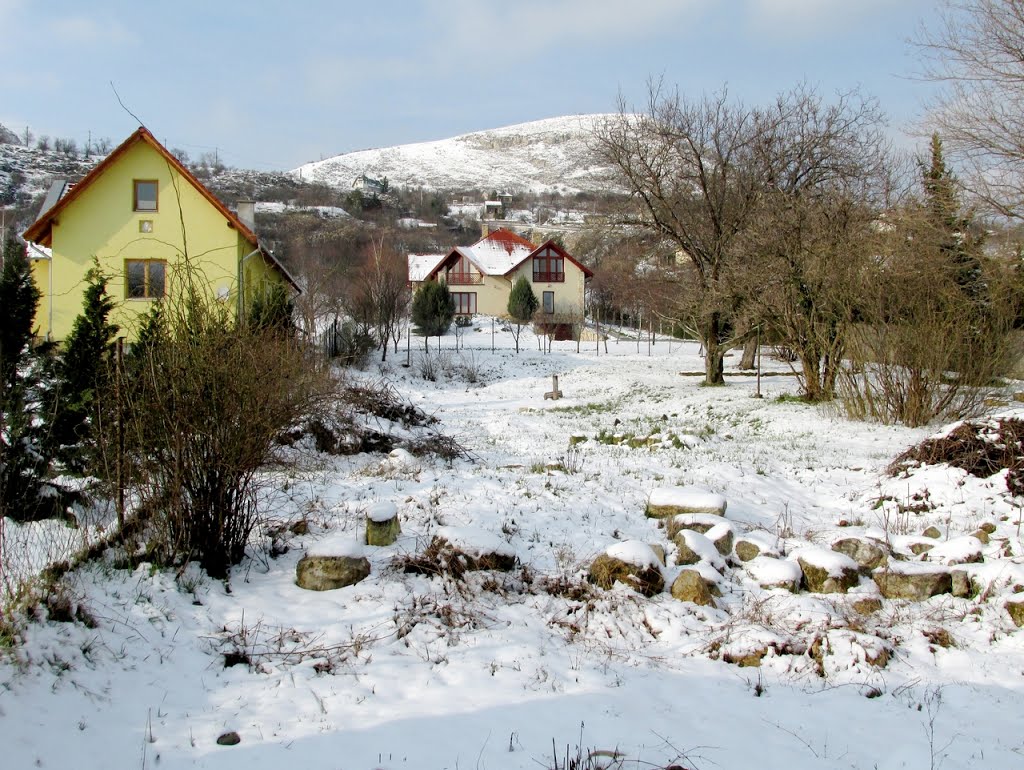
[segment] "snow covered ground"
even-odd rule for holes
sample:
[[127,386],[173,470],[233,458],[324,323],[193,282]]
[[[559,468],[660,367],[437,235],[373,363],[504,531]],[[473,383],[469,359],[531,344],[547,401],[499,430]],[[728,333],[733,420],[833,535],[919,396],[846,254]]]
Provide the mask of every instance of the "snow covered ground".
[[[785,399],[796,387],[785,366],[766,356],[761,400],[753,377],[733,373],[724,389],[700,387],[698,347],[691,343],[608,342],[608,352],[563,341],[543,355],[529,339],[517,357],[509,334],[499,332],[493,353],[490,320],[480,319],[455,352],[453,334],[444,338],[439,382],[425,382],[412,367],[372,365],[357,376],[371,382],[388,377],[401,394],[436,417],[476,458],[473,463],[372,455],[310,458],[302,470],[282,475],[269,509],[284,523],[306,516],[311,531],[290,538],[285,554],[253,556],[224,585],[193,571],[119,570],[99,562],[73,573],[69,589],[96,620],[95,626],[44,621],[30,625],[16,661],[0,663],[0,736],[4,767],[153,768],[474,768],[504,770],[550,767],[593,749],[608,752],[594,767],[777,768],[1024,768],[1024,635],[1005,613],[1004,601],[1024,579],[1018,505],[999,476],[982,480],[940,465],[889,479],[884,466],[928,432],[848,422],[833,411]],[[974,599],[940,595],[921,602],[884,600],[872,615],[853,612],[852,602],[877,596],[866,578],[848,594],[812,594],[760,588],[758,580],[792,570],[790,555],[803,553],[836,571],[846,562],[828,548],[837,537],[873,535],[899,552],[936,525],[948,560],[970,552],[959,539],[986,523],[994,529],[982,563],[969,565],[986,589]],[[721,576],[716,606],[699,606],[662,593],[647,599],[623,585],[602,592],[584,580],[590,561],[610,547],[620,554],[659,544],[667,552],[666,583],[672,583],[678,547],[645,508],[652,491],[696,487],[702,500],[725,498],[727,528],[761,546],[760,567],[709,555],[701,569]],[[462,581],[400,571],[396,558],[420,553],[439,530],[469,540],[480,529],[515,552],[522,566],[511,572],[468,572]],[[372,575],[355,586],[317,594],[295,586],[295,565],[307,550],[366,554]],[[360,546],[366,513],[380,502],[397,506],[403,532],[394,546]],[[543,399],[557,373],[562,400]],[[218,746],[217,737],[237,731],[238,745]],[[753,654],[761,666],[739,666]]]

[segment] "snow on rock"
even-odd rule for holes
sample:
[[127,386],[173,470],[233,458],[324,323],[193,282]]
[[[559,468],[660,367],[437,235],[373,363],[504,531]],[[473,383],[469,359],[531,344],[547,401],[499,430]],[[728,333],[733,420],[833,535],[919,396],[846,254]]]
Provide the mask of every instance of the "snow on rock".
[[779,556],[779,539],[776,535],[763,531],[751,531],[738,536],[734,545],[734,552],[741,561],[749,561],[760,555],[769,556]]
[[377,523],[387,522],[397,517],[398,513],[397,505],[390,501],[382,501],[369,505],[365,512],[368,520]]
[[814,593],[844,593],[859,582],[859,568],[857,563],[844,554],[828,549],[813,546],[799,549],[789,557],[798,563],[803,573],[808,590]]
[[843,554],[854,560],[862,571],[869,571],[885,564],[888,558],[888,552],[883,543],[865,538],[847,537],[832,543],[832,550]]
[[725,569],[725,563],[714,542],[703,534],[692,530],[681,530],[674,539],[677,548],[676,563],[681,565],[695,564],[704,560],[719,570]]
[[968,535],[954,538],[933,547],[921,556],[921,560],[946,565],[954,565],[972,563],[983,561],[982,544],[976,537]]
[[686,487],[676,488],[657,488],[651,491],[648,500],[647,515],[656,518],[662,518],[679,514],[700,513],[724,516],[727,506],[727,502],[724,496],[701,489]]
[[661,563],[656,554],[649,544],[638,540],[627,540],[610,545],[604,550],[607,555],[626,563],[640,567],[656,567]]
[[712,514],[695,513],[675,515],[667,519],[667,533],[670,538],[674,538],[681,530],[692,530],[704,534],[717,525],[722,522],[722,517]]
[[362,557],[364,553],[363,545],[349,532],[329,532],[314,543],[310,544],[306,549],[306,556],[327,556]]
[[743,567],[762,588],[783,588],[790,591],[795,591],[799,588],[803,574],[799,564],[791,560],[774,558],[761,555],[743,563]]
[[886,567],[876,569],[873,573],[873,577],[883,597],[890,599],[908,599],[916,601],[923,601],[933,596],[952,592],[952,577],[949,569],[943,566],[910,562],[891,561]]
[[514,558],[516,554],[515,548],[495,533],[483,529],[470,527],[444,526],[435,530],[435,539],[443,540],[460,552],[478,559],[487,555],[495,555]]

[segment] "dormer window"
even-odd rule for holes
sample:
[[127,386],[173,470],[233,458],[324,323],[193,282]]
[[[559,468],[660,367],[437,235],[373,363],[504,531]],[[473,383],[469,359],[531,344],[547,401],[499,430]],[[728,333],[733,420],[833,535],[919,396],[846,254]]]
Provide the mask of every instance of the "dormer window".
[[133,201],[133,211],[157,211],[158,205],[158,182],[155,180],[134,180]]

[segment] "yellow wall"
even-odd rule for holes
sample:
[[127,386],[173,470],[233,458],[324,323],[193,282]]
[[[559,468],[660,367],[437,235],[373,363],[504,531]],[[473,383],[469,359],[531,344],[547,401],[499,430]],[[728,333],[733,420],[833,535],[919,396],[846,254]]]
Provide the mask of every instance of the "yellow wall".
[[[239,260],[255,249],[228,224],[228,220],[190,183],[176,172],[152,146],[138,141],[65,207],[52,227],[53,329],[48,329],[47,283],[40,280],[39,287],[43,295],[36,321],[43,335],[50,330],[52,339],[63,340],[68,335],[75,317],[81,312],[86,273],[95,256],[109,278],[107,287],[118,305],[112,317],[129,339],[134,337],[138,316],[150,309],[153,299],[126,299],[125,261],[131,259],[155,259],[167,261],[166,291],[169,296],[181,291],[186,277],[191,274],[210,295],[230,304],[232,311],[237,307],[236,289]],[[158,211],[133,212],[133,180],[158,180]],[[252,291],[268,271],[260,255],[246,261],[246,301],[253,296]],[[152,220],[151,233],[139,232],[141,220]]]
[[[518,270],[507,277],[491,276],[483,276],[483,284],[450,284],[449,288],[451,292],[475,292],[477,296],[477,314],[500,316],[507,315],[508,299],[514,282],[519,275],[524,276],[530,283],[539,304],[539,310],[543,309],[543,291],[551,291],[555,293],[555,302],[554,315],[569,317],[581,315],[584,305],[585,274],[567,259],[564,263],[565,282],[556,283],[534,283],[532,259],[523,263]],[[418,281],[413,286],[414,291],[420,285]]]

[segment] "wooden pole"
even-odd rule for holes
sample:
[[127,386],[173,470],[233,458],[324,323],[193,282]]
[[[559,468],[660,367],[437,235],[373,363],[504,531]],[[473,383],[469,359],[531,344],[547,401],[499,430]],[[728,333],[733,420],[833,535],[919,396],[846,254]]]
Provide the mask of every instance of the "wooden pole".
[[123,377],[123,349],[124,337],[118,337],[116,341],[115,362],[115,394],[117,417],[117,446],[116,467],[117,491],[116,508],[119,530],[123,534],[125,526],[125,491],[124,468],[125,441],[124,428]]

